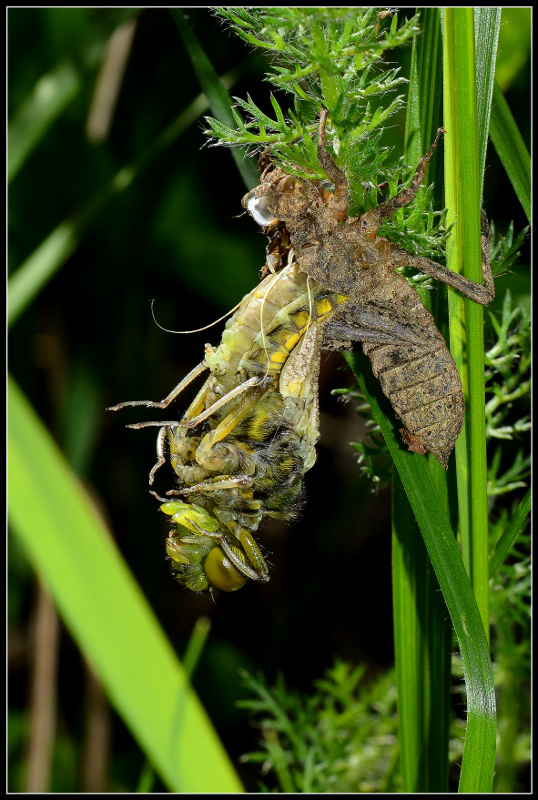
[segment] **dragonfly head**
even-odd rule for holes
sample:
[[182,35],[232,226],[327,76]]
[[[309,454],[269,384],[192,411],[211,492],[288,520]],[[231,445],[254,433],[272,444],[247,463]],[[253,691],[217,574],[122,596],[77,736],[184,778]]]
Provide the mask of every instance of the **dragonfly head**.
[[175,529],[166,542],[167,553],[170,558],[173,571],[178,582],[192,591],[201,592],[215,588],[227,592],[233,592],[243,587],[249,577],[254,580],[268,580],[265,576],[261,577],[252,567],[244,549],[235,537],[223,528],[217,519],[202,507],[177,501],[163,503],[159,510],[172,517]]

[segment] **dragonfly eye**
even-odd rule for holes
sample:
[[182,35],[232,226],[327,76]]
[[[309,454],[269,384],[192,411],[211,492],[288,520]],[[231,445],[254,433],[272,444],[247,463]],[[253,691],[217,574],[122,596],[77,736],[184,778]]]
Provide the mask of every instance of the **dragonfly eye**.
[[253,190],[243,197],[242,204],[260,226],[265,227],[276,222],[276,221],[273,215],[268,209],[269,198],[266,196],[256,197],[255,190]]
[[204,564],[204,572],[209,583],[213,587],[226,592],[232,592],[242,588],[246,581],[248,579],[237,570],[220,547],[214,547],[209,553]]

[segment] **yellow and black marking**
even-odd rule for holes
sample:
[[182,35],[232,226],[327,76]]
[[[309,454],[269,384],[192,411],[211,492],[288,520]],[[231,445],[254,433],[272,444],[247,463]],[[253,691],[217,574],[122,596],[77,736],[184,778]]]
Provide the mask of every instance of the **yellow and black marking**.
[[277,312],[271,323],[257,335],[252,348],[240,359],[239,366],[246,374],[280,373],[292,350],[297,346],[309,327],[314,324],[319,324],[329,317],[341,303],[349,299],[341,294],[324,291],[320,285],[312,283],[312,287],[301,296]]

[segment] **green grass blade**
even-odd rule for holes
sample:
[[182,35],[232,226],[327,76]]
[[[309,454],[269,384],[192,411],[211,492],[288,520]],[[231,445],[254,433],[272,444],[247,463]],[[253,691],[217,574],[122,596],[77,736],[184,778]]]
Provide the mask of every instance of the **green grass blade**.
[[[426,8],[421,11],[421,33],[414,37],[411,59],[411,75],[409,85],[405,140],[405,151],[408,163],[417,164],[419,160],[429,148],[439,126],[442,102],[442,48],[440,21],[440,10],[436,8]],[[439,159],[433,159],[428,171],[428,182],[441,186],[443,182],[432,175],[432,166],[439,164],[439,174],[442,179],[442,165]]]
[[76,67],[71,62],[63,62],[38,80],[31,94],[17,111],[8,127],[8,160],[7,165],[8,183],[14,178],[30,154],[43,137],[52,124],[77,95],[82,85],[81,77]]
[[[212,113],[221,122],[230,127],[235,127],[234,119],[231,110],[233,102],[188,23],[183,10],[176,8],[171,10],[190,57],[201,87],[207,96]],[[259,181],[259,171],[252,158],[245,158],[244,152],[236,148],[231,150],[233,158],[246,186],[250,191]]]
[[[447,248],[447,266],[454,271],[463,273],[473,281],[481,283],[480,225],[481,179],[478,169],[479,156],[478,121],[475,70],[473,9],[446,9],[444,17],[444,56],[445,112],[446,204],[448,208],[448,223],[455,223]],[[461,376],[466,406],[464,428],[456,444],[458,495],[461,543],[463,559],[470,576],[488,637],[489,614],[488,609],[488,551],[487,470],[484,405],[485,400],[484,369],[483,307],[451,290],[449,296],[451,351]]]
[[[446,204],[449,210],[448,223],[456,223],[447,248],[447,266],[457,272],[462,272],[472,280],[481,284],[480,217],[482,176],[479,171],[480,152],[485,149],[484,136],[487,129],[487,101],[484,88],[479,98],[476,91],[475,41],[473,10],[469,8],[445,8],[444,13],[444,54],[445,146]],[[484,406],[485,399],[484,376],[483,308],[449,290],[450,332],[451,350],[461,376],[466,406],[464,428],[456,444],[456,466],[460,530],[463,562],[469,574],[482,619],[484,632],[489,639],[489,600],[487,471]],[[483,695],[473,699],[488,709],[475,728],[471,724],[470,712],[465,746],[470,748],[463,761],[459,791],[491,791],[495,754],[495,704],[492,687],[482,686]],[[489,75],[494,69],[494,49],[490,48],[490,65],[482,65],[482,87],[492,85]],[[469,710],[473,691],[468,683],[467,687]],[[479,129],[479,118],[484,122]],[[466,682],[471,676],[466,672]]]
[[211,621],[206,617],[199,617],[193,630],[186,649],[183,655],[183,666],[188,677],[191,681],[195,672],[209,634],[211,626]]
[[492,141],[530,224],[531,222],[531,159],[508,105],[499,86],[496,82],[494,86],[492,109],[489,132]]
[[465,568],[446,514],[443,502],[435,486],[427,459],[417,454],[404,451],[391,408],[372,374],[367,358],[362,353],[345,356],[358,380],[385,439],[423,537],[449,612],[460,647],[467,692],[467,727],[462,765],[460,791],[477,792],[491,792],[495,759],[496,722],[495,717],[495,698],[492,669],[483,625]]
[[8,281],[8,328],[12,325],[74,251],[78,245],[79,235],[77,220],[69,219],[61,223],[16,270],[10,277]]
[[531,489],[529,488],[527,492],[519,504],[516,512],[492,551],[490,558],[490,576],[495,575],[496,571],[504,561],[509,552],[511,547],[518,537],[523,531],[527,523],[527,519],[531,508]]
[[448,791],[448,750],[450,707],[450,679],[451,629],[446,620],[446,610],[436,577],[412,510],[396,470],[393,477],[393,522],[392,551],[393,573],[393,606],[395,637],[395,658],[398,693],[398,715],[401,767],[404,793]]
[[[444,792],[448,790],[448,752],[450,709],[450,673],[452,640],[451,629],[446,623],[446,611],[437,580],[413,513],[396,471],[392,484],[393,509],[392,561],[396,675],[398,688],[398,717],[403,787],[405,792]],[[442,88],[442,47],[439,9],[433,8],[421,11],[421,33],[413,39],[407,115],[405,161],[414,166],[430,146],[441,120]],[[434,183],[438,201],[442,205],[443,165],[441,155],[437,152],[428,171],[428,183]],[[441,497],[446,496],[446,473],[432,461],[431,466]],[[425,292],[423,300],[431,310],[432,293]],[[435,293],[438,306],[443,293]]]
[[474,9],[475,46],[476,79],[479,151],[479,173],[483,182],[491,112],[493,87],[495,82],[495,67],[501,17],[501,7],[482,7]]
[[110,698],[172,792],[236,792],[242,790],[239,781],[182,668],[104,525],[95,512],[75,477],[15,383],[9,380],[9,514],[13,529],[24,544],[29,560],[49,589],[59,611],[78,644],[100,676]]

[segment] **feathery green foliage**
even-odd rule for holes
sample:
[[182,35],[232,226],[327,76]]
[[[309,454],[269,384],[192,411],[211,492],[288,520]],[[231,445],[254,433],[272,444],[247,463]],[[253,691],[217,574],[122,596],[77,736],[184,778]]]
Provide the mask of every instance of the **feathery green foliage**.
[[313,693],[306,697],[288,688],[280,675],[273,690],[268,688],[263,676],[255,677],[244,673],[244,684],[256,698],[241,701],[240,705],[256,715],[264,715],[259,723],[262,735],[259,751],[245,755],[242,761],[263,763],[263,774],[274,772],[283,792],[384,792],[402,789],[396,774],[392,774],[395,765],[397,724],[396,709],[396,691],[393,672],[389,672],[368,683],[364,682],[365,666],[352,667],[338,660],[327,670],[323,679],[314,682]]
[[[403,107],[404,95],[389,96],[407,83],[396,68],[387,69],[383,56],[387,51],[405,44],[419,31],[417,14],[398,27],[398,18],[374,9],[311,8],[217,9],[218,14],[228,21],[235,32],[247,42],[273,54],[272,72],[265,79],[276,87],[293,95],[293,108],[284,112],[274,94],[269,94],[275,117],[266,115],[249,96],[247,101],[234,96],[235,104],[247,114],[246,122],[236,107],[232,110],[237,128],[231,128],[211,117],[205,117],[210,127],[206,132],[218,145],[244,145],[259,150],[267,147],[274,162],[282,165],[288,173],[305,178],[326,178],[317,155],[318,114],[326,107],[330,115],[329,140],[340,167],[345,172],[350,188],[351,212],[359,214],[376,206],[380,201],[378,189],[381,182],[385,197],[393,197],[413,174],[414,168],[400,160],[393,162],[387,161],[391,150],[381,145],[381,136],[390,118]],[[448,233],[445,226],[446,211],[433,211],[431,187],[422,187],[411,207],[403,207],[380,227],[379,234],[399,243],[411,252],[438,259],[442,257]],[[430,279],[421,274],[414,279],[422,284]]]
[[[316,118],[323,106],[329,110],[332,128],[330,139],[340,165],[350,180],[352,200],[367,207],[368,188],[376,185],[389,151],[380,147],[379,138],[385,124],[403,106],[403,95],[398,95],[388,102],[388,95],[408,82],[399,74],[399,68],[386,69],[382,57],[384,52],[408,42],[418,29],[418,14],[398,27],[397,16],[381,18],[376,9],[342,8],[311,9],[299,7],[248,10],[240,8],[218,9],[218,14],[231,23],[232,29],[247,42],[271,53],[273,57],[272,72],[265,78],[277,88],[293,94],[293,108],[284,113],[276,97],[270,96],[274,117],[266,115],[252,99],[233,98],[237,104],[248,116],[245,122],[238,110],[234,108],[235,130],[210,117],[206,118],[210,128],[205,132],[220,144],[253,146],[257,151],[269,146],[272,160],[285,166],[285,170],[300,177],[326,177],[320,167],[315,143],[318,127]],[[392,175],[394,171],[391,167],[386,173]]]

